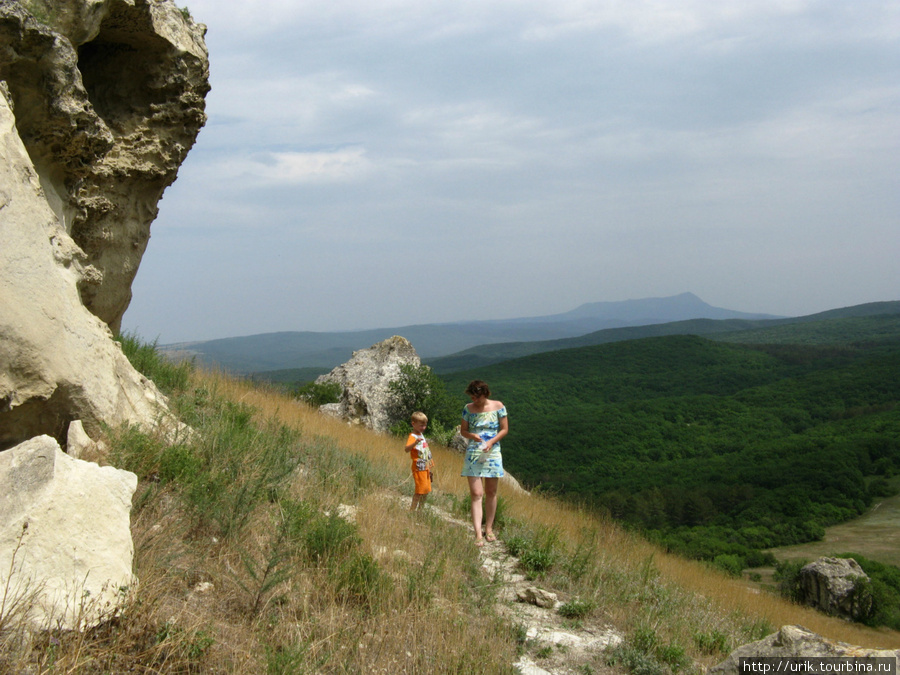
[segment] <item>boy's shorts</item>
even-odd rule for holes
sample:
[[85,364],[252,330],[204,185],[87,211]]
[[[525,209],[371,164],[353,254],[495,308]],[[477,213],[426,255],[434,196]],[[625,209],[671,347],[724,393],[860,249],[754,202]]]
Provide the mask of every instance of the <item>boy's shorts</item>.
[[415,494],[420,495],[428,494],[432,491],[431,480],[431,473],[428,469],[421,471],[414,471],[412,472],[415,484]]

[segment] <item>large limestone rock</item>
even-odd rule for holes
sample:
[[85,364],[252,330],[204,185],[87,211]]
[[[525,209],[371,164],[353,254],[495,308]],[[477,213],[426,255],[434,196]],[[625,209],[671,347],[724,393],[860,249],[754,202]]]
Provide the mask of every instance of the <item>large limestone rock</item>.
[[144,251],[163,191],[173,181],[204,120],[204,97],[208,90],[208,58],[203,38],[205,29],[167,0],[0,0],[0,271],[0,451],[37,434],[49,434],[64,443],[69,422],[81,418],[88,434],[96,437],[101,425],[128,422],[148,426],[157,423],[166,402],[154,386],[132,369],[111,337],[130,301],[131,284]]
[[0,589],[9,589],[5,607],[15,607],[19,616],[38,626],[81,628],[112,616],[135,582],[132,572],[133,547],[130,532],[131,500],[138,480],[132,473],[72,458],[62,452],[55,440],[47,436],[39,436],[0,454]]
[[859,582],[870,579],[855,560],[847,558],[823,557],[804,566],[799,573],[799,583],[802,599],[807,603],[826,613],[853,619],[861,618],[867,614],[871,608],[872,599],[869,593],[859,591]]
[[323,405],[319,408],[323,412],[378,431],[386,431],[389,427],[389,412],[392,396],[387,385],[401,376],[401,365],[419,366],[421,361],[411,343],[403,337],[394,336],[369,348],[356,351],[348,362],[317,378],[316,383],[337,382],[342,386],[343,392],[339,403]]
[[870,649],[830,640],[812,632],[801,626],[784,626],[777,632],[759,641],[742,646],[730,654],[726,660],[710,669],[707,675],[746,675],[739,667],[741,658],[767,658],[823,657],[890,658],[896,662],[900,656],[900,650],[886,650]]
[[158,417],[165,400],[155,387],[132,368],[105,324],[82,305],[76,286],[82,274],[83,256],[46,203],[36,172],[16,133],[8,100],[0,91],[0,297],[0,451],[33,436],[45,433],[64,440],[71,420],[84,419],[88,433],[99,433],[101,422],[150,422]]

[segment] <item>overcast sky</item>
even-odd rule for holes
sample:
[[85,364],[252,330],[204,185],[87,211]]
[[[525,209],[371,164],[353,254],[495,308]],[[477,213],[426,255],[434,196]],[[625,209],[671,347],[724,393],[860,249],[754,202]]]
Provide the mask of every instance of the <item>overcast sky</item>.
[[900,2],[890,0],[187,0],[194,19],[207,25],[212,90],[207,99],[208,123],[165,196],[135,283],[123,328],[163,343],[290,330],[328,331],[559,313],[589,302],[668,296],[690,291],[716,307],[793,316],[900,296]]

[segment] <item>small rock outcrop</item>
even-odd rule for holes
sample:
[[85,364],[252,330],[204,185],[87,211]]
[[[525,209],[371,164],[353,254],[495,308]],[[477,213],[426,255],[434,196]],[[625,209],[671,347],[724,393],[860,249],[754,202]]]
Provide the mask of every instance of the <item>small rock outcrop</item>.
[[828,614],[854,619],[865,616],[871,608],[871,594],[859,591],[859,582],[870,579],[855,560],[848,558],[823,557],[804,566],[799,573],[799,583],[802,601]]
[[558,603],[558,598],[556,594],[534,586],[527,586],[517,589],[517,597],[520,602],[525,602],[539,607],[553,609]]
[[96,438],[102,425],[126,422],[151,427],[164,416],[166,402],[154,386],[133,369],[112,338],[131,299],[131,285],[148,241],[158,204],[205,121],[204,98],[208,90],[208,57],[203,38],[206,29],[169,0],[0,0],[0,451],[37,435],[49,434],[65,445],[69,422],[82,419],[86,433]]
[[138,480],[133,473],[76,459],[64,454],[55,440],[47,436],[39,436],[0,454],[0,570],[0,589],[7,589],[6,610],[37,626],[58,626],[68,629],[84,628],[112,615],[126,598],[135,581],[132,575],[133,546],[130,531],[131,500]]
[[709,675],[745,675],[739,665],[742,658],[850,657],[859,658],[890,658],[896,661],[900,656],[900,650],[881,650],[864,648],[841,642],[831,641],[801,626],[784,626],[777,632],[759,641],[741,646],[733,652],[722,662],[707,671]]
[[320,412],[344,419],[354,424],[360,424],[376,431],[387,431],[390,425],[389,412],[393,398],[388,385],[401,376],[401,365],[419,366],[421,361],[411,343],[403,337],[394,336],[369,348],[355,351],[350,360],[316,379],[317,384],[332,382],[340,384],[342,388],[341,400],[337,403],[320,406]]

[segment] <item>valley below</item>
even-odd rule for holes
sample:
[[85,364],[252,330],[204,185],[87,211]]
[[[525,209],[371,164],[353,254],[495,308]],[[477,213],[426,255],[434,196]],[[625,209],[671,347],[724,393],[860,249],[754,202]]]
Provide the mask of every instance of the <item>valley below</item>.
[[779,561],[804,559],[813,560],[819,557],[855,553],[885,564],[900,566],[900,494],[877,502],[869,511],[858,518],[825,529],[825,535],[823,540],[769,549]]
[[[821,540],[767,549],[779,562],[802,561],[812,561],[822,557],[832,557],[851,553],[861,555],[868,559],[889,565],[900,566],[900,494],[878,501],[869,511],[857,518],[825,529],[825,535]],[[768,566],[746,569],[743,575],[745,579],[755,579],[750,583],[755,587],[761,587],[773,591],[777,586],[774,567]]]

